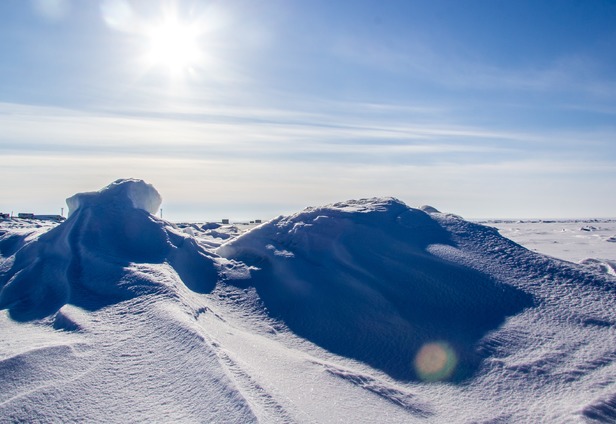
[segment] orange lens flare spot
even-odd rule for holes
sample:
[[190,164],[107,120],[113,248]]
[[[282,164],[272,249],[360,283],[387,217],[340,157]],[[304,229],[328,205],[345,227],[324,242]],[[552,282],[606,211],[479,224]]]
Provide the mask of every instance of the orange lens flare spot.
[[457,365],[457,356],[451,347],[446,342],[432,342],[423,345],[416,355],[414,363],[416,372],[420,379],[427,381],[438,381],[446,379],[452,375]]

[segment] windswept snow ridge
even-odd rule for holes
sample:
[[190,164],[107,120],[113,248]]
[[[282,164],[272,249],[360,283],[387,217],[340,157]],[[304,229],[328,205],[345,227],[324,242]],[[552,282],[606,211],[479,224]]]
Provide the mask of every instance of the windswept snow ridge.
[[224,227],[190,225],[183,230],[154,216],[162,200],[156,189],[140,180],[118,180],[99,191],[69,197],[70,218],[55,227],[36,228],[34,223],[0,228],[0,308],[7,311],[0,313],[0,422],[360,422],[425,423],[512,422],[616,422],[616,278],[603,270],[612,260],[575,264],[536,254],[499,235],[495,229],[471,223],[426,205],[416,210],[393,198],[361,199],[308,209],[290,216],[277,218],[240,235]]
[[512,315],[531,305],[532,298],[519,290],[499,283],[487,275],[433,255],[426,248],[432,245],[455,246],[448,233],[424,211],[410,208],[396,199],[365,199],[310,209],[289,217],[279,217],[218,248],[218,254],[254,266],[253,278],[237,283],[254,285],[271,315],[282,320],[296,333],[336,353],[364,361],[396,378],[409,380],[420,378],[421,370],[413,366],[415,355],[425,343],[440,342],[451,346],[457,365],[442,376],[428,375],[422,378],[449,378],[458,381],[472,374],[481,360],[475,349],[476,342],[489,331],[500,326],[508,315]]
[[[48,316],[67,303],[90,309],[96,309],[109,303],[143,294],[170,290],[148,275],[126,272],[130,263],[170,263],[188,287],[199,292],[212,291],[217,279],[217,272],[212,257],[191,238],[175,230],[168,224],[150,214],[160,207],[161,197],[151,185],[139,180],[117,180],[98,192],[76,194],[67,200],[71,215],[65,222],[36,239],[26,242],[15,254],[10,263],[4,263],[0,269],[0,308],[7,308],[14,320],[31,320]],[[16,241],[6,238],[0,244],[10,251]]]

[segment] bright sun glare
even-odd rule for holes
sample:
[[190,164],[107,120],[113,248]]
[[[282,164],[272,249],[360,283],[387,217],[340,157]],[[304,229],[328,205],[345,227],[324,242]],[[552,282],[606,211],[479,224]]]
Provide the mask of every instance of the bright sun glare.
[[173,74],[189,71],[201,60],[201,54],[198,43],[199,34],[194,27],[184,24],[176,19],[169,18],[151,29],[148,34],[149,44],[148,60],[152,65],[165,67]]

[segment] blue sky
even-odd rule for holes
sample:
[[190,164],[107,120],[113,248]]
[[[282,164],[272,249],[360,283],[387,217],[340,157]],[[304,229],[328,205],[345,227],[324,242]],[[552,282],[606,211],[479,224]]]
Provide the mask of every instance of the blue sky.
[[467,217],[616,217],[616,29],[616,1],[362,1],[344,2],[295,0],[247,1],[11,0],[0,2],[0,212],[56,213],[74,192],[95,190],[120,177],[142,178],[153,184],[163,195],[165,216],[171,220],[266,219],[310,206],[361,197],[396,196],[411,206],[426,204]]

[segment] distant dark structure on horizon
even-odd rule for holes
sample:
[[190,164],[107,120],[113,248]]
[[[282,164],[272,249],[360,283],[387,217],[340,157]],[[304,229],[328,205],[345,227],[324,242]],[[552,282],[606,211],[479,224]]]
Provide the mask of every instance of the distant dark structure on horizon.
[[[46,220],[60,222],[65,220],[66,218],[61,215],[36,215],[32,213],[18,213],[17,218],[23,219],[27,219]],[[2,215],[7,215],[6,218],[9,218],[8,214],[4,214]]]

